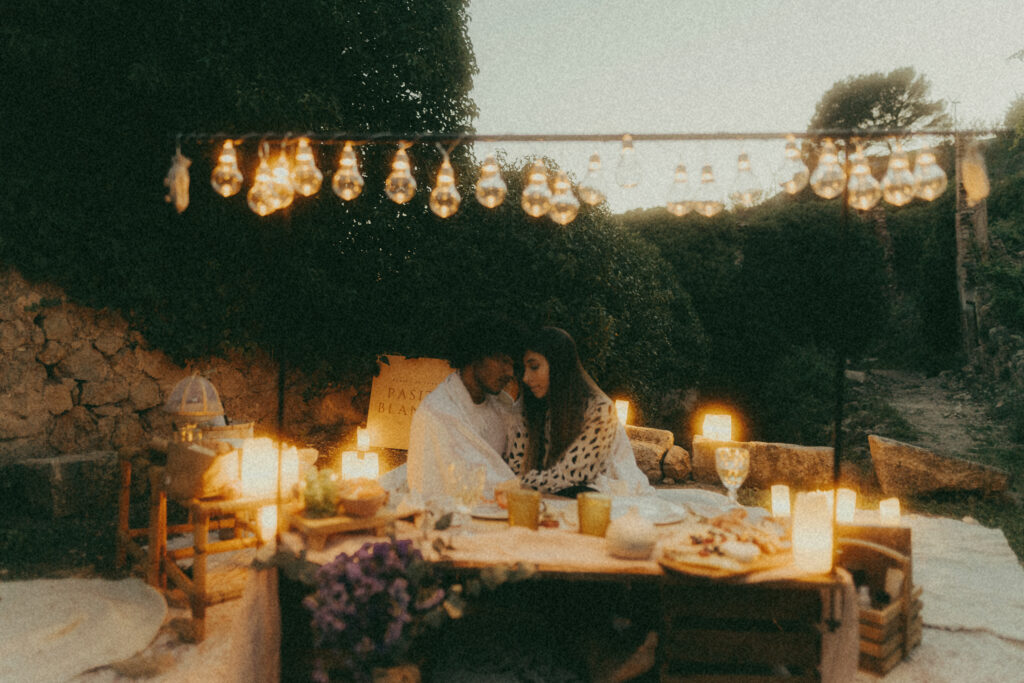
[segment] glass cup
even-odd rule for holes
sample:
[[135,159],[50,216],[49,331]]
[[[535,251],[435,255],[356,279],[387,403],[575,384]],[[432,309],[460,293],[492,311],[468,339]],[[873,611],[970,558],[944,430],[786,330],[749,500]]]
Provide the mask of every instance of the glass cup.
[[737,502],[737,492],[749,473],[749,452],[746,448],[730,447],[720,447],[715,450],[715,462],[717,472],[722,482],[728,491],[728,496],[733,502]]
[[511,526],[521,526],[536,530],[539,522],[541,495],[539,491],[521,488],[509,491],[508,500],[509,522]]
[[592,492],[583,492],[577,498],[577,504],[579,527],[579,531],[584,534],[604,537],[609,524],[612,501],[610,495]]

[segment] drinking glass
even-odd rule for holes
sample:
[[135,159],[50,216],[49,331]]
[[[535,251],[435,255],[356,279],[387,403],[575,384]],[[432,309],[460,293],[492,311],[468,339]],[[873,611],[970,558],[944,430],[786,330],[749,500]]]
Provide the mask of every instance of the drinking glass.
[[746,448],[730,447],[720,447],[715,450],[715,461],[717,473],[728,491],[728,496],[733,502],[737,501],[737,492],[749,473],[749,452]]

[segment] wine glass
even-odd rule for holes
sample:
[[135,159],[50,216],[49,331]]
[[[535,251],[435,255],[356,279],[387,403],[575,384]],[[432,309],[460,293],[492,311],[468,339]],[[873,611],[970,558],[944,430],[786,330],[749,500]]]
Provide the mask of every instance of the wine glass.
[[749,473],[749,452],[746,448],[732,447],[720,447],[715,450],[715,461],[717,473],[728,491],[728,496],[733,502],[737,502],[737,492]]

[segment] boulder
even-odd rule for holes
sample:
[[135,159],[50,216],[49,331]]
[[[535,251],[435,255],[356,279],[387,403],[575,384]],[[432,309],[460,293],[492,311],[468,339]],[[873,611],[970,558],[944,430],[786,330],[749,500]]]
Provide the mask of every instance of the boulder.
[[808,490],[831,488],[833,480],[833,449],[829,447],[819,447],[767,442],[739,442],[712,440],[696,434],[693,439],[692,460],[692,476],[698,482],[716,484],[720,482],[716,469],[714,452],[716,448],[726,446],[747,448],[750,453],[750,467],[748,476],[744,484],[758,488],[767,488],[774,484],[783,483],[793,487]]
[[129,389],[129,400],[133,409],[137,411],[141,411],[158,406],[162,405],[162,401],[158,384],[148,376],[140,375],[136,379],[131,385]]
[[58,415],[69,411],[73,406],[73,390],[77,384],[72,380],[66,378],[62,380],[48,380],[44,386],[43,393],[43,400],[47,410],[52,415]]
[[652,445],[655,449],[659,450],[659,457],[667,451],[674,443],[674,436],[671,431],[653,428],[626,425],[625,430],[631,442],[644,442]]
[[116,403],[129,399],[129,387],[127,381],[122,377],[114,375],[99,381],[83,381],[79,402],[83,405],[92,406],[98,406]]
[[74,332],[73,328],[69,320],[67,312],[63,307],[49,310],[42,318],[41,325],[47,340],[56,341],[68,341],[72,339]]
[[662,464],[662,468],[666,478],[678,482],[685,480],[690,476],[692,464],[689,452],[677,445],[672,445],[666,453]]
[[645,474],[651,483],[658,483],[662,478],[661,459],[664,452],[654,445],[648,442],[638,441],[633,441],[631,444],[640,470]]
[[68,350],[64,344],[53,340],[47,340],[36,356],[39,362],[45,365],[51,366],[59,363],[66,357]]
[[96,382],[106,379],[109,373],[109,365],[105,357],[98,351],[90,345],[84,345],[74,351],[60,362],[57,367],[58,371],[61,376],[87,381]]
[[928,449],[875,435],[869,435],[868,439],[872,461],[881,487],[886,495],[904,497],[943,491],[973,491],[989,493],[1006,491],[1009,483],[1009,474],[1001,469],[950,456],[940,455]]

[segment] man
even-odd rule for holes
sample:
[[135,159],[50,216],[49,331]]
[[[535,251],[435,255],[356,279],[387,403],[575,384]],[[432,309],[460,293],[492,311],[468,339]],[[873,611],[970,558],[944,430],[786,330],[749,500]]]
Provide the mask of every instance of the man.
[[485,472],[484,497],[492,497],[495,484],[514,478],[514,474],[502,458],[505,447],[508,415],[515,407],[513,396],[517,394],[513,359],[521,357],[521,332],[517,326],[500,318],[479,318],[465,324],[452,339],[449,361],[456,370],[422,400],[412,418],[406,472],[408,488],[428,498],[445,493],[444,479],[448,468],[454,465],[457,473],[467,473],[479,467]]

